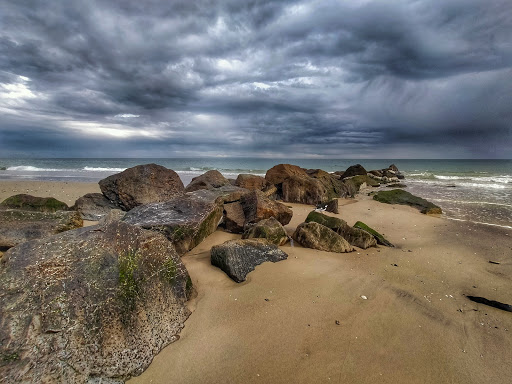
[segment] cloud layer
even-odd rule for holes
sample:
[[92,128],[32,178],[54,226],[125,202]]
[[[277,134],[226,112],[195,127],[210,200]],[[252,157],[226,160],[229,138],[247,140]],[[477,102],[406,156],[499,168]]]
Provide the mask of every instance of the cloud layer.
[[0,19],[0,156],[47,156],[152,157],[201,156],[330,157],[456,157],[477,158],[511,157],[512,143],[512,4],[509,0],[323,1],[245,1],[233,0],[135,1],[111,2],[67,0],[45,1],[5,1]]

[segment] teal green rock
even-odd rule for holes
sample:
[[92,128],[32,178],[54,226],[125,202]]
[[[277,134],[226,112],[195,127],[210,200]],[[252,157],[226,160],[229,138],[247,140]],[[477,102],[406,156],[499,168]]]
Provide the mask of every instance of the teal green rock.
[[419,209],[421,213],[428,214],[442,214],[442,209],[438,206],[420,197],[413,195],[406,191],[398,189],[388,191],[379,191],[374,195],[373,199],[380,202],[388,204],[393,204],[408,205]]

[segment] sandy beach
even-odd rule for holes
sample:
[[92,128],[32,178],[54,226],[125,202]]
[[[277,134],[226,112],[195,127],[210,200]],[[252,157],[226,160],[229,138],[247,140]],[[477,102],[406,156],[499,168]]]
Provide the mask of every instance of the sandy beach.
[[[182,258],[197,290],[197,297],[188,303],[192,312],[178,341],[162,350],[143,374],[128,381],[132,383],[473,383],[509,383],[512,357],[512,313],[471,302],[464,295],[473,295],[512,304],[512,230],[449,220],[423,215],[413,208],[378,203],[361,194],[357,199],[340,200],[340,217],[352,225],[359,219],[386,236],[396,248],[381,247],[344,254],[323,252],[288,244],[281,248],[290,256],[283,262],[262,264],[249,274],[246,282],[237,285],[225,273],[210,264],[210,247],[239,236],[218,230]],[[17,193],[27,193],[39,196],[52,196],[71,205],[82,194],[99,191],[98,184],[76,183],[0,181],[0,200]],[[294,217],[285,229],[291,234],[311,210],[311,206],[285,203],[293,209]]]

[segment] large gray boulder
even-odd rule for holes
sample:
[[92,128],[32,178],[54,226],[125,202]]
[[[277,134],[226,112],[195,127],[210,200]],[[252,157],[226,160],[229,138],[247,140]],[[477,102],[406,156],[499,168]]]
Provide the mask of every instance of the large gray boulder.
[[283,226],[289,223],[293,215],[293,211],[283,204],[270,199],[261,191],[254,190],[242,196],[240,201],[245,217],[246,223],[254,223],[272,217],[276,218]]
[[256,266],[266,261],[277,262],[287,258],[287,254],[281,250],[275,245],[264,239],[246,239],[244,240],[230,240],[222,244],[212,247],[211,252],[211,264],[218,267],[237,283],[245,281],[247,274],[255,269]]
[[190,278],[174,248],[164,236],[119,222],[108,225],[82,228],[41,240],[26,242],[6,252],[1,260],[0,279],[0,378],[6,383],[120,383],[132,376],[140,374],[163,347],[178,339],[178,335],[190,313],[185,304],[192,289]]
[[72,208],[77,211],[84,220],[95,221],[99,220],[105,216],[113,209],[119,208],[116,205],[106,198],[103,194],[97,193],[90,193],[78,198]]
[[191,192],[202,189],[212,189],[221,187],[227,185],[231,185],[228,179],[225,178],[219,171],[215,170],[211,170],[197,177],[193,178],[191,182],[185,189],[186,192]]
[[44,238],[66,231],[82,227],[83,221],[78,212],[72,211],[41,212],[37,211],[29,211],[14,209],[0,210],[0,248],[10,248],[27,241]]
[[308,222],[316,222],[325,226],[334,231],[348,241],[352,245],[364,249],[377,245],[376,239],[370,234],[362,229],[351,227],[343,220],[339,218],[326,215],[316,211],[311,211],[308,215],[305,221]]
[[310,222],[308,223],[303,223],[298,226],[292,237],[296,241],[304,247],[331,252],[344,253],[353,251],[354,249],[344,238],[329,228],[316,222]]
[[284,228],[279,221],[272,217],[268,219],[262,220],[255,224],[248,227],[245,231],[242,236],[243,239],[258,238],[263,238],[276,245],[284,245],[289,239],[287,234]]
[[122,172],[108,177],[100,181],[99,185],[102,192],[107,198],[123,210],[128,211],[137,206],[157,202],[164,202],[184,193],[184,187],[182,182],[177,173],[160,165],[152,164],[146,164],[133,167]]
[[163,233],[174,245],[177,252],[181,255],[195,247],[205,238],[216,230],[222,218],[223,213],[222,204],[222,196],[220,197],[207,191],[200,190],[180,196],[165,202],[147,204],[142,206],[137,207],[129,211],[122,220],[126,223],[139,226],[145,229]]

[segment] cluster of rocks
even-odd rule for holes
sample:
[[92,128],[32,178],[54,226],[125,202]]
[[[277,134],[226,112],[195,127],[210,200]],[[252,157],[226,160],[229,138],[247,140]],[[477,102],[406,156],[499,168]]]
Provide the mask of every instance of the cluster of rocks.
[[[244,281],[248,273],[264,261],[276,262],[287,258],[286,253],[277,248],[290,240],[283,226],[290,222],[294,212],[282,202],[310,204],[331,212],[338,212],[337,198],[353,196],[362,186],[375,184],[378,177],[392,179],[385,173],[381,176],[366,172],[360,165],[349,167],[346,171],[331,174],[318,169],[304,169],[290,164],[279,164],[269,170],[264,177],[242,173],[236,180],[228,180],[215,169],[195,178],[186,188],[175,172],[154,163],[131,168],[100,181],[101,194],[88,194],[78,199],[72,208],[54,199],[20,195],[13,196],[0,204],[0,251],[6,251],[0,259],[0,377],[16,382],[120,382],[141,372],[164,346],[176,340],[189,313],[185,303],[193,293],[192,281],[180,257],[221,226],[227,231],[242,234],[242,239],[230,241],[211,248],[211,263],[224,271],[236,282]],[[351,252],[355,247],[366,248],[378,244],[390,245],[383,237],[362,223],[352,227],[342,220],[313,211],[295,231],[292,238],[303,246],[334,252]],[[98,225],[82,228],[83,220],[99,221]],[[399,176],[397,168],[392,166],[385,170]]]

